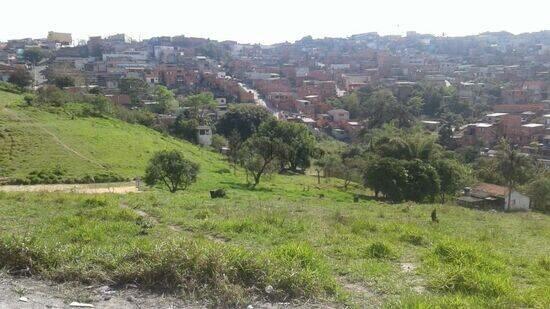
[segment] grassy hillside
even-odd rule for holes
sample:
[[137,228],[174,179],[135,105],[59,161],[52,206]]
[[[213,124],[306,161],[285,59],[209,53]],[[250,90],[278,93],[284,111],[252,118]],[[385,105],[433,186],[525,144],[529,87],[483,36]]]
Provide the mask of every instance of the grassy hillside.
[[[431,223],[430,214],[434,206],[409,204],[389,205],[373,202],[353,203],[308,195],[295,201],[265,189],[258,192],[233,190],[227,199],[211,200],[196,187],[190,192],[171,194],[155,191],[124,196],[88,196],[72,194],[0,194],[0,266],[13,271],[30,268],[30,273],[61,281],[136,283],[143,288],[168,290],[218,303],[246,305],[254,297],[268,300],[313,299],[319,302],[360,307],[383,306],[424,308],[433,307],[525,307],[548,308],[550,304],[550,262],[549,258],[550,220],[546,215],[534,213],[507,214],[475,211],[452,206],[438,206],[440,223]],[[336,190],[326,187],[325,192]]]
[[[158,149],[179,148],[188,158],[201,164],[199,180],[186,191],[173,194],[158,190],[126,195],[89,195],[50,193],[0,193],[0,267],[12,272],[36,275],[59,281],[110,284],[136,283],[142,288],[172,292],[220,305],[245,305],[255,300],[272,301],[306,300],[338,306],[420,308],[443,307],[526,307],[549,308],[550,301],[550,217],[536,213],[497,213],[476,211],[449,205],[386,204],[374,201],[352,202],[352,192],[344,191],[337,180],[324,180],[318,185],[314,177],[273,175],[252,191],[245,186],[245,175],[229,173],[221,156],[141,127],[111,119],[75,118],[63,113],[50,113],[18,105],[22,97],[0,92],[0,166],[6,166],[5,176],[23,176],[36,169],[48,169],[60,164],[73,176],[110,169],[129,178],[142,174],[148,158]],[[226,187],[228,198],[210,200],[208,190]],[[436,207],[440,223],[431,223],[430,214]]]
[[165,149],[179,149],[190,159],[201,164],[204,169],[211,171],[226,167],[219,155],[196,147],[188,143],[177,140],[141,126],[126,123],[115,119],[72,117],[64,111],[47,112],[35,108],[20,106],[23,97],[0,91],[0,176],[9,177],[24,177],[33,171],[48,170],[60,165],[65,169],[68,176],[81,177],[88,174],[96,174],[110,171],[125,177],[131,178],[142,175],[147,162],[154,152]]

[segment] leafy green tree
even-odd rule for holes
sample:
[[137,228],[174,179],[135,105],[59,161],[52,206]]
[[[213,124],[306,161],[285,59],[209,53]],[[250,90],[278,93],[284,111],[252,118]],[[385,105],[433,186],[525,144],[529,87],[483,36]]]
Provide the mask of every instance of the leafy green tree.
[[438,143],[444,147],[448,149],[452,149],[456,146],[454,141],[453,138],[453,132],[452,125],[449,123],[445,123],[440,129],[438,133]]
[[131,99],[133,104],[139,104],[141,99],[143,99],[148,92],[149,92],[149,88],[148,84],[144,81],[140,79],[132,78],[124,78],[119,80],[118,86],[122,94],[129,95]]
[[25,50],[23,56],[25,60],[29,62],[33,65],[36,66],[36,64],[40,62],[45,56],[44,52],[39,48],[31,48]]
[[175,136],[193,143],[198,143],[197,136],[197,129],[200,124],[198,120],[194,118],[188,119],[183,114],[179,114],[176,120],[172,127],[172,131]]
[[110,115],[114,113],[113,103],[103,95],[95,95],[92,100],[92,104],[94,109],[97,114],[102,115]]
[[407,174],[407,180],[404,188],[404,199],[421,202],[428,198],[433,202],[435,197],[440,191],[440,179],[435,168],[429,164],[418,159],[402,162]]
[[70,101],[70,96],[65,92],[55,86],[46,86],[38,89],[36,99],[33,101],[39,104],[57,106],[62,106]]
[[154,88],[153,93],[154,98],[158,103],[158,113],[166,114],[175,112],[178,106],[178,103],[173,92],[164,86],[159,85]]
[[183,105],[190,108],[190,117],[198,120],[201,125],[207,124],[206,114],[212,110],[218,105],[214,98],[212,93],[208,92],[204,92],[199,94],[188,96],[183,103]]
[[217,134],[215,134],[212,136],[212,140],[211,147],[216,150],[219,151],[224,147],[226,147],[228,146],[228,142],[226,138],[221,135]]
[[284,169],[286,164],[289,164],[290,170],[295,171],[299,168],[304,169],[310,166],[310,160],[316,145],[315,139],[313,135],[305,125],[288,122],[283,122],[273,118],[263,123],[260,128],[257,134],[281,141],[281,148],[278,154],[279,161]]
[[364,176],[363,178],[365,187],[371,188],[375,193],[375,197],[379,198],[379,193],[384,194],[386,198],[397,203],[404,199],[404,190],[407,184],[407,171],[403,165],[402,162],[393,158],[381,158],[379,159],[374,159],[367,163]]
[[147,185],[153,186],[160,182],[167,187],[173,194],[179,190],[186,190],[190,185],[196,181],[199,170],[199,165],[184,158],[182,154],[175,150],[165,150],[156,153],[150,161],[147,167],[144,180]]
[[422,114],[430,116],[437,116],[440,112],[444,103],[445,92],[443,87],[432,86],[430,85],[422,87],[421,93],[418,95],[421,95],[423,99],[424,104],[422,110]]
[[467,168],[459,162],[455,160],[451,159],[442,159],[436,161],[434,165],[437,171],[440,181],[440,197],[442,202],[445,204],[446,196],[453,196],[467,184],[470,178],[470,174]]
[[441,147],[436,142],[436,137],[432,135],[427,135],[420,131],[407,131],[390,126],[385,126],[381,129],[375,130],[370,139],[370,150],[382,157],[390,157],[405,160],[420,159],[424,161],[429,161],[440,155],[441,151]]
[[230,107],[229,111],[223,115],[218,122],[216,127],[218,133],[228,137],[235,132],[237,132],[241,140],[244,141],[257,131],[263,122],[273,117],[267,109],[259,106],[247,104],[239,104]]
[[8,77],[8,82],[17,86],[21,88],[25,88],[31,85],[33,81],[33,77],[31,75],[26,69],[22,68],[16,68],[14,72],[10,74],[9,79]]
[[69,76],[65,75],[63,76],[59,76],[55,77],[54,82],[55,86],[61,89],[68,87],[72,87],[75,86],[75,82],[73,78]]
[[511,198],[512,190],[517,188],[516,187],[520,184],[527,182],[532,175],[534,166],[530,159],[528,157],[512,147],[505,139],[502,139],[499,145],[499,151],[497,156],[498,170],[502,176],[508,189],[508,203],[505,209],[510,209]]
[[261,178],[264,174],[272,172],[276,166],[276,161],[283,145],[280,140],[256,134],[251,137],[245,142],[241,151],[241,161],[248,174],[251,174],[253,178],[252,188],[255,188],[260,182]]
[[534,209],[545,212],[550,212],[550,173],[544,173],[538,177],[527,186],[527,190],[528,194],[531,199],[532,203]]
[[368,112],[368,126],[371,128],[375,128],[380,127],[385,124],[396,118],[395,115],[395,108],[397,104],[397,99],[393,95],[391,91],[384,89],[376,91],[369,97],[365,103],[365,107]]
[[407,110],[411,115],[416,116],[420,116],[424,103],[423,98],[420,96],[413,96],[407,101],[405,105]]

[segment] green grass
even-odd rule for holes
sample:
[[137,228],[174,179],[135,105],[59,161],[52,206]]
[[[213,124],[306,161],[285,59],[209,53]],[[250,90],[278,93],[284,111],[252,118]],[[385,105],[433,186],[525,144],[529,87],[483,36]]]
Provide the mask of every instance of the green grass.
[[[371,302],[373,297],[383,305],[399,307],[446,306],[481,307],[548,307],[550,280],[549,253],[550,221],[546,215],[535,213],[511,214],[482,212],[451,206],[439,206],[440,224],[431,224],[430,215],[433,205],[388,205],[372,202],[351,203],[312,196],[294,201],[274,196],[269,200],[244,189],[231,189],[227,199],[210,200],[195,186],[190,191],[174,194],[156,191],[120,196],[111,195],[95,196],[63,194],[0,194],[0,264],[7,269],[17,270],[29,267],[31,272],[58,281],[138,283],[142,288],[171,290],[192,297],[204,297],[218,304],[244,304],[254,296],[271,300],[312,299],[361,307]],[[401,269],[401,263],[409,263],[417,267],[409,273]],[[274,288],[269,294],[265,292],[268,285]]]
[[51,113],[31,107],[22,107],[22,96],[0,91],[0,177],[24,177],[33,171],[50,170],[60,164],[69,177],[82,177],[86,175],[110,172],[129,178],[143,175],[146,164],[154,152],[165,149],[177,149],[183,152],[186,157],[198,163],[209,173],[227,167],[219,155],[164,135],[139,125],[128,124],[117,119],[73,117],[62,111]]
[[[101,170],[104,166],[130,178],[141,174],[149,157],[154,151],[173,147],[181,150],[188,158],[201,164],[202,169],[197,182],[186,191],[172,194],[156,189],[137,194],[119,195],[84,195],[64,193],[0,193],[0,267],[11,272],[26,273],[59,281],[111,284],[136,283],[144,289],[169,291],[216,305],[245,305],[258,298],[272,301],[304,300],[356,307],[377,306],[422,308],[453,307],[550,307],[550,220],[547,215],[536,213],[503,213],[481,212],[449,205],[385,204],[373,201],[352,202],[354,193],[365,193],[355,186],[344,192],[340,181],[328,179],[317,185],[316,177],[274,175],[263,180],[256,190],[248,190],[242,171],[226,173],[227,165],[221,156],[141,127],[111,119],[79,118],[17,106],[20,96],[0,92],[0,106],[10,105],[8,110],[0,108],[0,122],[3,132],[9,127],[9,138],[0,138],[1,166],[7,166],[7,176],[23,175],[35,169],[48,169],[60,164],[75,176]],[[55,133],[61,141],[85,156],[99,162],[100,166],[73,154],[41,130],[42,126]],[[228,198],[211,200],[208,190],[226,188]],[[430,215],[434,207],[438,208],[439,223],[432,223]],[[6,150],[12,135],[17,142],[11,152]],[[404,264],[413,266],[411,270],[404,270]]]

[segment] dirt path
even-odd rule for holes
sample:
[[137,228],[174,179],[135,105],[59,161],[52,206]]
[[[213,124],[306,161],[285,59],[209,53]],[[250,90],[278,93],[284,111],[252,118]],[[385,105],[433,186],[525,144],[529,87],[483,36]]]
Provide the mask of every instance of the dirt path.
[[[66,308],[74,309],[79,307],[71,306],[71,303],[79,303],[89,306],[86,308],[119,309],[140,309],[175,308],[188,309],[211,308],[213,304],[208,304],[206,300],[192,301],[183,299],[174,295],[157,294],[145,292],[134,285],[130,285],[120,288],[98,285],[89,286],[67,283],[62,284],[30,278],[18,278],[0,273],[0,309],[27,309]],[[293,308],[299,309],[314,308],[338,308],[338,305],[317,303],[273,303],[257,302],[250,305],[244,305],[240,308],[266,309]]]
[[134,182],[127,182],[123,183],[97,184],[63,184],[41,185],[12,185],[0,186],[0,192],[64,192],[69,193],[92,194],[100,194],[109,193],[118,194],[135,193],[140,192]]
[[108,286],[84,286],[76,284],[60,284],[28,278],[18,278],[9,276],[4,274],[0,274],[0,309],[71,308],[79,308],[69,305],[74,302],[90,305],[94,308],[119,309],[120,308],[206,308],[205,305],[189,303],[182,300],[174,296],[170,296],[147,293],[140,290],[135,286],[129,286],[115,289]]
[[55,134],[41,125],[36,124],[36,126],[40,128],[41,130],[49,135],[53,138],[55,142],[70,152],[74,154],[82,159],[91,163],[101,168],[106,169],[108,169],[106,167],[97,161],[87,157],[72,148],[66,144]]

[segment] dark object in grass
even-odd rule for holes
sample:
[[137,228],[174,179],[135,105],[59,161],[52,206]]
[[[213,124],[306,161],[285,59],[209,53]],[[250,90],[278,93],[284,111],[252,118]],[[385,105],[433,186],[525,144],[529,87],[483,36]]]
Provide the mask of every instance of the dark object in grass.
[[431,214],[431,216],[432,222],[436,223],[440,222],[439,221],[437,217],[437,214],[436,209],[434,209]]
[[216,190],[210,191],[210,195],[212,199],[221,198],[222,198],[226,197],[226,193],[224,189],[218,189]]
[[325,195],[323,194],[319,194],[319,198],[321,199],[325,197]]
[[359,201],[360,198],[359,195],[354,195],[353,200],[354,203],[360,202]]

